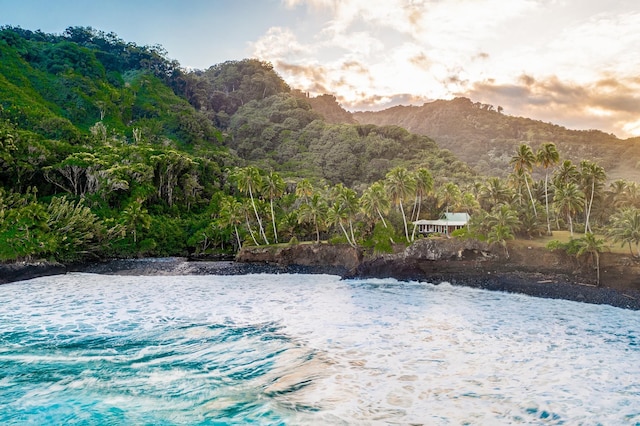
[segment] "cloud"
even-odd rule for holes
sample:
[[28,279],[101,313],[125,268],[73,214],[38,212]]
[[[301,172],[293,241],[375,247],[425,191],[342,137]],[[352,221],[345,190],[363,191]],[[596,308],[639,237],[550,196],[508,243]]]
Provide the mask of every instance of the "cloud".
[[556,76],[535,79],[527,75],[522,75],[516,84],[502,84],[493,82],[476,82],[470,90],[457,94],[491,104],[505,106],[505,112],[514,115],[520,115],[557,123],[560,116],[565,126],[578,129],[597,129],[616,134],[620,137],[640,136],[640,123],[637,119],[640,115],[640,79],[634,78],[617,79],[605,76],[598,80],[585,84],[561,80]]
[[347,109],[375,109],[400,102],[420,103],[430,99],[448,99],[458,96],[502,106],[507,112],[552,122],[574,128],[600,128],[623,137],[639,134],[638,99],[640,59],[636,49],[640,42],[640,13],[622,0],[613,0],[607,3],[578,0],[341,0],[283,0],[284,5],[301,13],[303,21],[296,23],[296,28],[305,27],[305,19],[321,29],[312,36],[290,28],[272,28],[253,45],[256,56],[270,61],[290,85],[317,95],[327,93],[334,94]]

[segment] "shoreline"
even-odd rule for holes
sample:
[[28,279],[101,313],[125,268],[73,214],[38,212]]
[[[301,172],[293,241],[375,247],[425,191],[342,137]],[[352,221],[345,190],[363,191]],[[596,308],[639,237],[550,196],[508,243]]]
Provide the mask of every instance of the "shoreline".
[[111,275],[175,276],[180,275],[239,275],[264,273],[281,274],[323,274],[336,275],[345,279],[391,278],[401,281],[417,281],[437,284],[447,282],[455,286],[462,286],[488,290],[528,295],[535,297],[567,300],[592,304],[603,304],[630,310],[640,310],[640,291],[628,289],[624,290],[577,283],[565,275],[522,271],[488,271],[479,269],[435,272],[417,271],[409,268],[400,274],[388,269],[385,273],[360,271],[337,265],[305,265],[291,264],[287,265],[265,262],[251,262],[191,260],[184,258],[171,257],[167,258],[119,259],[108,261],[69,265],[38,263],[0,264],[0,284],[28,280],[33,278],[77,272]]

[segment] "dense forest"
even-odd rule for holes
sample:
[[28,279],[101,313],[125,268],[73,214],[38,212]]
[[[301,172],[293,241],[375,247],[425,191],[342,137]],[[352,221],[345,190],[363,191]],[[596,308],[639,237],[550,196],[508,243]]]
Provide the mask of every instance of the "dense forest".
[[139,46],[91,28],[73,27],[58,35],[12,27],[0,28],[0,261],[43,260],[67,262],[114,257],[185,255],[199,256],[234,253],[240,246],[325,240],[382,251],[417,238],[412,222],[420,218],[436,218],[446,211],[466,211],[472,215],[471,226],[459,233],[503,245],[514,236],[535,237],[561,228],[586,234],[572,249],[579,251],[582,243],[601,244],[592,233],[607,228],[612,239],[637,250],[640,239],[640,191],[636,183],[623,180],[608,181],[604,167],[592,160],[572,161],[561,156],[552,140],[532,147],[524,139],[499,155],[506,156],[509,172],[483,176],[426,135],[414,134],[396,125],[359,124],[328,95],[312,98],[286,84],[269,63],[251,59],[224,62],[203,70],[186,71],[159,46]]

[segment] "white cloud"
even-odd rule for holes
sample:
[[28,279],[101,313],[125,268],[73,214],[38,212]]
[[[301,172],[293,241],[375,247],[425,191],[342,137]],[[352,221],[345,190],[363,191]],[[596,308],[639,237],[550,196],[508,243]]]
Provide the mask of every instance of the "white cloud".
[[[283,75],[292,86],[307,89],[327,90],[336,95],[347,108],[361,108],[366,101],[382,103],[398,98],[424,99],[449,98],[458,95],[489,97],[475,100],[484,102],[499,99],[506,111],[515,110],[540,114],[539,118],[567,125],[575,123],[578,118],[568,116],[567,110],[578,111],[593,119],[621,136],[637,133],[637,122],[626,115],[624,97],[620,93],[621,88],[598,83],[610,79],[623,81],[628,90],[640,67],[637,47],[640,43],[640,12],[632,9],[621,0],[604,4],[596,1],[568,0],[282,0],[290,8],[308,7],[307,20],[319,15],[327,17],[314,39],[300,41],[291,30],[272,29],[255,44],[255,52],[260,57],[282,65]],[[543,83],[527,88],[520,79],[523,75]],[[505,94],[508,87],[512,93],[527,93],[527,99]],[[322,84],[315,84],[309,79],[312,74],[323,79]],[[315,73],[305,72],[305,67],[315,67]],[[491,92],[497,86],[501,92]]]

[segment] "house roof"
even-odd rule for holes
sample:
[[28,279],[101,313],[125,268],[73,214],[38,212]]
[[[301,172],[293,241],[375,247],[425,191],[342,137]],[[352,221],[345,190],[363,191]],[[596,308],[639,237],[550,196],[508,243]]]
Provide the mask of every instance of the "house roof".
[[434,220],[420,220],[413,222],[415,226],[416,225],[430,225],[453,226],[464,226],[467,224],[470,217],[467,213],[444,213],[440,219]]

